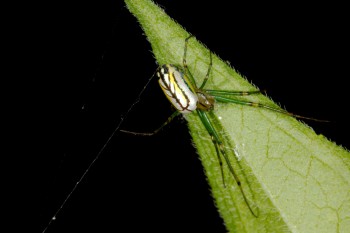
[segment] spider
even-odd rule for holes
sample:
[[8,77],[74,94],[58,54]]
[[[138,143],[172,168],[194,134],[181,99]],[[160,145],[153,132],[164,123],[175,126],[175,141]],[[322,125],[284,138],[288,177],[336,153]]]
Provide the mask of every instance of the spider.
[[220,90],[204,89],[209,78],[212,65],[212,54],[210,51],[210,63],[205,77],[199,88],[188,67],[186,59],[187,55],[188,42],[193,36],[191,35],[185,39],[184,53],[183,58],[183,68],[172,64],[165,64],[158,67],[155,74],[158,78],[159,85],[167,98],[176,110],[161,126],[152,132],[136,132],[125,130],[120,130],[123,132],[136,135],[147,136],[151,136],[159,132],[162,128],[168,124],[177,116],[181,114],[189,114],[196,112],[209,135],[215,148],[219,164],[221,169],[221,173],[224,186],[226,187],[224,178],[223,165],[223,160],[225,161],[229,170],[238,186],[247,205],[251,213],[257,218],[258,212],[254,210],[242,187],[242,183],[232,166],[225,148],[227,147],[220,132],[212,122],[218,122],[213,112],[214,107],[216,102],[223,103],[230,103],[254,107],[262,108],[299,118],[314,120],[316,119],[300,116],[278,108],[254,102],[247,101],[235,98],[235,96],[244,96],[262,93],[259,91],[240,91]]

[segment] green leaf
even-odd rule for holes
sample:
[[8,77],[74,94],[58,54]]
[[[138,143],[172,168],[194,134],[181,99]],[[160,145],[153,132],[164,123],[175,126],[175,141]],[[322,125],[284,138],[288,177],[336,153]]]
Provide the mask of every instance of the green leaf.
[[[350,230],[350,156],[349,152],[329,141],[323,135],[318,135],[308,126],[289,116],[263,109],[231,104],[216,104],[214,112],[215,116],[214,123],[225,137],[225,143],[233,166],[242,182],[242,186],[252,208],[259,211],[259,216],[255,217],[251,214],[244,200],[242,195],[225,165],[224,166],[226,189],[223,185],[220,168],[212,142],[202,123],[196,114],[191,114],[186,116],[192,137],[199,154],[212,190],[213,197],[227,228],[231,232],[345,232]],[[159,64],[173,64],[181,67],[183,56],[185,39],[190,35],[160,8],[150,0],[125,0],[128,8],[135,16],[141,25],[152,47],[154,55]],[[217,56],[213,56],[213,65],[211,74],[206,88],[222,90],[256,90],[251,84]],[[209,63],[209,50],[195,39],[189,41],[187,63],[197,83],[201,83],[207,71]],[[270,99],[262,95],[256,95],[245,99],[277,107]]]

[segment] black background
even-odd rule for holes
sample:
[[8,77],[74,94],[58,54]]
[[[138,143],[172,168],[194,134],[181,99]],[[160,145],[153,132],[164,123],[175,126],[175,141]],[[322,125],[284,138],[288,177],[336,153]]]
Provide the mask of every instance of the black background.
[[[30,171],[30,188],[25,190],[35,196],[27,200],[33,210],[38,211],[33,222],[35,232],[41,232],[67,195],[84,172],[120,121],[122,114],[126,112],[157,67],[148,42],[136,20],[124,6],[122,1],[84,1],[71,3],[59,2],[44,6],[38,15],[33,14],[34,22],[24,34],[32,43],[27,44],[29,51],[25,57],[31,65],[29,70],[39,77],[31,79],[33,100],[23,99],[23,103],[33,104],[28,115],[34,115],[28,131],[23,134],[35,141],[30,145],[34,149],[28,160],[27,167]],[[223,59],[229,61],[239,72],[287,109],[300,115],[330,120],[331,123],[307,122],[314,130],[341,145],[350,148],[347,132],[349,128],[348,115],[348,37],[344,6],[322,4],[309,6],[295,3],[277,5],[230,3],[219,1],[189,5],[186,0],[176,1],[165,0],[157,2],[164,7],[167,13]],[[112,139],[98,160],[78,187],[46,232],[136,232],[141,231],[164,232],[168,231],[195,232],[226,232],[214,205],[199,161],[184,120],[177,118],[172,124],[154,137],[139,137],[118,133]],[[172,110],[155,80],[126,120],[123,128],[138,131],[148,131],[157,127],[171,114]]]

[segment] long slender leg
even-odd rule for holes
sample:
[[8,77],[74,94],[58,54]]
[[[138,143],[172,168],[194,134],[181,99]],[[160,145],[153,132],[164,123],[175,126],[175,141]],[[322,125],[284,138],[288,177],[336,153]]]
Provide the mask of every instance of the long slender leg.
[[192,75],[187,65],[187,59],[186,61],[187,56],[187,52],[188,44],[189,39],[193,37],[191,34],[190,36],[185,39],[184,53],[183,58],[183,67],[185,72],[190,79],[191,81],[194,86],[197,86],[195,80]]
[[[217,132],[211,122],[206,112],[200,110],[196,110],[201,120],[212,139],[212,141],[215,147],[216,151],[218,155],[216,156],[220,157],[219,151],[220,151],[225,160],[230,172],[234,178],[241,192],[245,202],[253,216],[258,217],[258,210],[257,208],[257,212],[254,212],[248,200],[242,187],[241,182],[234,170],[224,148],[224,145],[219,136]],[[219,161],[221,163],[221,158]]]
[[180,114],[181,113],[177,111],[173,113],[161,126],[152,132],[136,132],[125,130],[119,130],[122,132],[135,135],[146,136],[150,136],[154,135],[159,132],[162,128],[169,124],[174,118]]
[[209,78],[210,73],[212,66],[212,53],[210,50],[210,61],[207,73],[199,89],[203,89],[205,85]]
[[[214,144],[216,152],[219,163],[221,172],[222,180],[224,187],[226,188],[224,173],[223,169],[223,165],[222,160],[220,155],[218,146],[215,143]],[[211,138],[212,141],[214,142],[215,140],[214,136],[210,134]]]
[[260,94],[263,92],[259,91],[233,91],[217,90],[204,90],[208,93],[214,96],[216,95],[231,96],[244,96],[256,94]]
[[[194,85],[197,86],[195,81],[187,65],[187,59],[186,61],[187,56],[187,52],[188,44],[189,39],[193,37],[191,34],[190,36],[185,39],[185,43],[183,59],[183,65],[184,69],[188,75]],[[210,73],[212,66],[212,54],[210,50],[210,63],[208,68],[207,73],[199,89],[203,89],[206,83],[209,78]]]
[[187,64],[186,58],[187,56],[187,51],[188,43],[189,39],[193,37],[193,35],[191,35],[185,39],[184,55],[183,56],[183,67],[186,69],[188,69]]
[[330,122],[326,120],[321,120],[309,117],[307,117],[303,116],[288,112],[288,111],[270,106],[259,103],[241,100],[233,99],[226,96],[214,95],[213,93],[214,98],[219,102],[226,103],[232,103],[249,106],[253,107],[264,108],[273,111],[277,112],[294,117],[304,119],[311,120],[319,122]]

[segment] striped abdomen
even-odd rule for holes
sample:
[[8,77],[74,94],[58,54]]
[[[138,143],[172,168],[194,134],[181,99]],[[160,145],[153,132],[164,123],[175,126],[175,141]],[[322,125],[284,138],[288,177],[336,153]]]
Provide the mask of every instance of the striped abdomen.
[[197,108],[198,97],[194,90],[192,86],[181,71],[175,66],[167,64],[162,66],[158,68],[157,73],[158,78],[159,76],[159,83],[162,89],[166,96],[173,105],[179,112],[184,113],[189,113],[193,111]]

